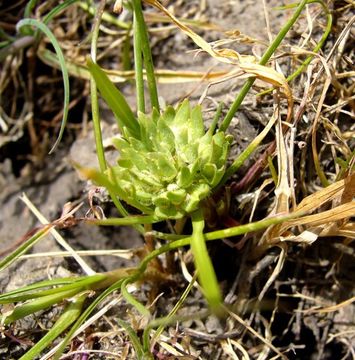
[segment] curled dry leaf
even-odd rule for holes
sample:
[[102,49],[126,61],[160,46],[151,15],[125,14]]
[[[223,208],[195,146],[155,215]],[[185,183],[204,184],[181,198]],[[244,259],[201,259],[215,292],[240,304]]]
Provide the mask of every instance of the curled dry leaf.
[[[295,212],[313,212],[329,202],[333,207],[327,210],[314,214],[301,217],[287,221],[280,226],[271,228],[264,234],[262,244],[273,244],[281,239],[284,241],[292,241],[308,243],[313,243],[318,237],[333,236],[339,236],[351,238],[355,238],[355,223],[350,220],[355,215],[354,187],[351,187],[355,178],[355,173],[303,199],[300,204],[296,207]],[[302,226],[303,230],[300,234],[296,235],[288,231],[288,230],[296,226]],[[285,232],[288,232],[286,237]]]

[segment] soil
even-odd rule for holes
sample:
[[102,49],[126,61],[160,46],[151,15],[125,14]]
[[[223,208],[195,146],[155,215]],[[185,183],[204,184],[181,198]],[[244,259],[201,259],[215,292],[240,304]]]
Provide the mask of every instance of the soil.
[[[331,312],[312,311],[315,305],[328,306],[341,303],[354,297],[354,244],[339,237],[320,238],[311,245],[289,244],[282,269],[259,304],[256,300],[273,272],[280,255],[279,247],[270,248],[261,258],[250,258],[250,243],[241,248],[235,246],[241,238],[211,244],[209,248],[226,301],[245,322],[230,318],[219,319],[212,315],[172,324],[165,329],[153,352],[156,359],[232,359],[247,353],[250,359],[275,359],[275,352],[252,332],[248,331],[250,327],[281,351],[287,359],[355,359],[355,304],[351,302]],[[26,234],[41,225],[21,199],[23,192],[49,221],[59,218],[67,202],[84,204],[76,215],[83,216],[89,209],[89,195],[94,186],[81,178],[73,168],[73,162],[86,167],[97,167],[87,80],[71,77],[71,98],[73,102],[64,139],[53,155],[46,155],[59,127],[62,96],[60,72],[36,58],[35,48],[29,47],[21,53],[22,63],[9,78],[13,82],[1,96],[2,108],[10,117],[22,119],[20,101],[32,102],[31,115],[9,133],[0,134],[0,187],[0,229],[3,253],[10,252],[26,238]],[[268,42],[262,1],[193,0],[189,1],[162,1],[176,16],[211,21],[219,30],[198,30],[207,41],[214,41],[224,36],[222,30],[237,30],[253,38]],[[126,334],[122,333],[116,320],[118,316],[130,322],[140,337],[144,325],[135,310],[124,302],[113,307],[83,334],[73,341],[72,348],[100,350],[91,359],[135,359],[134,352]],[[196,48],[180,31],[170,30],[152,33],[153,55],[156,68],[177,71],[213,71],[218,63],[205,54],[190,52]],[[0,288],[2,293],[45,279],[85,274],[82,269],[72,257],[42,256],[19,260],[0,273]],[[133,249],[143,247],[144,241],[137,231],[129,227],[114,227],[104,228],[80,224],[61,231],[62,236],[76,250]],[[273,96],[256,97],[259,88],[255,88],[246,98],[228,130],[235,136],[231,152],[231,161],[254,139],[266,123],[273,110]],[[164,285],[142,284],[134,295],[144,303],[150,303],[158,296],[151,309],[156,318],[167,315],[188,285],[181,271],[181,264],[186,263],[189,270],[194,271],[191,255],[187,249],[175,257],[176,274],[171,274]],[[28,341],[36,341],[43,328],[49,328],[58,308],[20,322],[1,340],[0,355],[4,359],[18,359],[28,347]],[[61,14],[51,27],[62,42],[69,56],[82,56],[87,50],[84,39],[92,21],[82,9],[74,5],[75,10]],[[211,87],[202,104],[207,127],[211,120],[218,102],[223,101],[227,110],[245,80],[235,79]],[[160,101],[174,105],[187,96],[196,104],[206,87],[206,81],[174,84],[159,84]],[[247,222],[251,210],[249,197],[271,175],[266,171],[241,194],[233,194],[231,213],[236,220]],[[96,273],[138,264],[139,258],[129,260],[115,256],[101,255],[84,258]],[[199,289],[194,288],[179,311],[180,316],[195,314],[208,309]],[[266,1],[273,37],[293,10],[273,11],[272,7],[279,5],[279,1]],[[326,55],[350,16],[346,10],[334,12],[337,22],[323,50]],[[29,253],[34,254],[61,251],[61,247],[51,235],[33,245]],[[104,138],[108,139],[117,132],[113,117],[102,101],[101,117]],[[22,15],[20,2],[10,7],[1,4],[11,32]],[[228,44],[240,53],[261,55],[264,47],[258,43]],[[234,183],[239,181],[263,151],[264,146],[246,162],[233,178]],[[308,21],[303,17],[286,41],[295,45]],[[134,108],[135,99],[133,83],[129,81],[118,85]],[[97,197],[95,202],[107,216],[115,214],[110,201]],[[112,50],[102,62],[111,68],[121,68],[120,60]],[[292,85],[298,111],[304,87],[301,80]],[[342,120],[342,131],[355,132],[349,109]],[[320,188],[319,182],[314,181],[314,170],[307,172],[309,194]],[[255,219],[262,219],[270,207],[270,202],[262,201],[255,214]],[[297,140],[308,142],[306,125],[302,124]],[[349,39],[342,53],[354,61]],[[332,6],[333,12],[351,2],[335,1]],[[78,32],[66,28],[75,18],[78,23]],[[113,164],[116,154],[107,148],[107,160]],[[272,189],[266,188],[261,192],[264,199],[272,195]],[[331,155],[323,155],[324,167],[330,162]],[[30,86],[21,88],[19,79],[25,79]],[[301,149],[294,161],[301,164]],[[339,100],[329,99],[329,107]],[[308,14],[311,18],[315,13],[310,9]],[[291,66],[285,60],[283,67]],[[30,88],[34,93],[24,94]],[[273,139],[271,134],[265,144]]]

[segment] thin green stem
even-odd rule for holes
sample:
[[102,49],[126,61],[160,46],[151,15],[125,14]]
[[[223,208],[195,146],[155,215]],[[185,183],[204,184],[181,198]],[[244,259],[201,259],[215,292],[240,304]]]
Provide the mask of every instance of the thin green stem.
[[104,153],[102,134],[100,124],[99,114],[98,97],[96,84],[94,79],[91,77],[90,86],[91,107],[92,113],[92,117],[94,132],[96,151],[97,158],[99,163],[100,170],[103,172],[107,169],[107,165]]
[[208,133],[212,136],[215,133],[218,122],[222,113],[223,108],[224,104],[222,101],[218,106],[216,110],[216,112],[214,116],[211,124],[207,132]]
[[17,22],[16,28],[18,31],[24,26],[34,26],[43,32],[47,36],[55,50],[61,69],[63,78],[64,94],[64,98],[63,113],[61,125],[57,139],[48,154],[52,154],[59,144],[63,136],[66,125],[68,114],[69,109],[70,93],[70,88],[68,71],[66,65],[64,56],[59,44],[55,36],[51,30],[43,23],[35,19],[24,19]]
[[[188,296],[194,285],[197,278],[197,273],[195,273],[190,282],[184,291],[179,298],[177,302],[167,316],[161,319],[162,321],[155,333],[150,346],[149,341],[149,334],[152,327],[152,322],[148,325],[144,331],[143,336],[143,343],[145,351],[149,351],[149,349],[154,347],[154,344],[159,338],[163,332],[165,327],[170,323],[172,319],[175,320],[174,318],[176,314],[186,300]],[[156,320],[158,319],[153,319]]]
[[143,69],[142,46],[142,42],[141,33],[139,30],[139,22],[138,24],[136,13],[134,13],[133,27],[134,47],[134,54],[135,74],[136,90],[137,104],[137,108],[139,112],[145,113],[145,103],[144,88]]
[[54,294],[43,296],[39,298],[33,300],[20,306],[14,308],[14,309],[9,316],[5,316],[0,320],[4,322],[3,323],[7,325],[26,316],[45,309],[75,295],[84,290],[83,288],[75,288],[70,290],[62,291],[58,291]]
[[[327,23],[325,31],[317,45],[313,48],[312,52],[317,53],[319,52],[330,33],[331,32],[332,24],[332,16],[329,10],[323,1],[317,0],[313,1],[308,1],[308,3],[318,3],[321,5],[327,16]],[[287,77],[287,81],[290,82],[303,72],[305,68],[309,65],[312,60],[314,56],[315,55],[311,55],[306,58],[306,59],[297,70]]]
[[32,10],[33,10],[36,5],[36,2],[37,4],[38,0],[30,0],[26,5],[24,12],[24,18],[29,18],[31,15]]
[[146,317],[148,318],[150,317],[150,313],[148,309],[131,295],[128,291],[127,286],[131,283],[135,281],[136,277],[135,275],[134,277],[130,277],[124,280],[121,285],[121,293],[122,295],[128,303],[134,307],[141,315]]
[[[287,33],[294,24],[305,6],[309,0],[302,0],[293,15],[286,24],[280,31],[274,40],[270,45],[262,57],[259,62],[260,65],[265,65],[268,61],[272,55],[277,49],[281,42],[283,40]],[[243,86],[240,92],[231,106],[222,123],[218,131],[226,131],[230,124],[232,120],[234,115],[237,111],[254,82],[256,78],[254,77],[249,77]]]
[[39,289],[35,292],[27,292],[25,287],[22,292],[14,295],[8,294],[4,294],[1,299],[0,303],[6,303],[24,301],[32,299],[40,298],[49,295],[54,295],[58,293],[75,289],[88,289],[92,288],[96,284],[102,282],[107,279],[108,275],[104,273],[102,274],[97,274],[90,276],[85,276],[81,278],[73,279],[70,283],[61,285],[60,287],[55,287],[57,282],[55,281],[52,283],[48,282],[48,286],[50,286],[53,288],[41,290]]
[[159,112],[160,107],[159,106],[158,95],[155,77],[152,56],[149,41],[147,28],[145,23],[142,9],[141,0],[132,0],[132,3],[137,23],[137,29],[140,33],[141,43],[141,48],[143,53],[144,63],[145,67],[150,98],[152,108],[156,108]]
[[[244,234],[261,230],[270,226],[282,223],[304,215],[304,213],[300,212],[294,212],[294,213],[283,216],[272,217],[262,220],[225,229],[213,231],[204,234],[205,240],[210,241],[226,238],[232,237]],[[164,250],[164,252],[178,248],[184,246],[189,245],[191,240],[191,236],[187,235],[180,235],[170,234],[153,231],[154,236],[157,238],[169,241],[171,241],[170,243],[165,245],[158,249],[159,250],[165,247],[169,247],[169,250]]]
[[202,208],[191,214],[193,230],[191,238],[191,248],[195,261],[195,265],[202,288],[205,296],[212,310],[216,311],[222,302],[222,298],[216,274],[215,273],[212,262],[208,253],[204,233],[203,233],[205,225]]
[[[94,77],[91,77],[90,84],[91,107],[92,111],[92,117],[94,129],[95,142],[96,148],[96,152],[101,172],[103,172],[107,169],[107,165],[104,153],[104,149],[103,145],[102,134],[100,123],[99,107],[98,102],[98,95],[96,83]],[[104,4],[102,1],[97,8],[92,31],[91,48],[91,55],[92,61],[96,63],[97,53],[97,44],[101,20],[104,9]]]
[[[117,16],[112,15],[107,12],[104,12],[102,18],[104,21],[108,23],[116,26],[120,28],[128,30],[132,24],[121,21],[117,18]],[[89,4],[88,5],[88,1],[79,1],[78,4],[81,8],[89,13],[89,14],[94,15],[95,13],[95,7]]]
[[[331,31],[333,19],[331,14],[328,8],[325,3],[321,0],[309,0],[306,4],[316,3],[320,4],[326,14],[327,18],[327,22],[325,30],[321,38],[317,44],[312,51],[314,53],[318,53],[321,48],[328,37]],[[309,55],[306,59],[295,71],[286,78],[287,81],[290,82],[300,75],[304,70],[310,63],[314,57],[314,55]],[[257,96],[264,95],[271,92],[273,88],[260,92]],[[298,4],[289,4],[291,5],[276,8],[276,9],[293,8]]]
[[[136,353],[135,355],[137,359],[144,359],[144,350],[142,345],[137,335],[135,330],[126,322],[121,319],[117,318],[116,320],[121,327],[125,330],[129,337],[133,347]],[[153,359],[152,357],[148,357],[148,359]]]
[[88,223],[101,226],[122,226],[127,225],[146,224],[150,224],[152,223],[161,221],[161,219],[159,220],[153,215],[140,215],[136,216],[128,216],[121,218],[113,218],[99,219],[90,219],[84,220]]
[[120,288],[122,283],[125,279],[120,279],[114,283],[97,297],[86,309],[77,320],[71,328],[62,342],[52,360],[59,360],[66,346],[72,337],[75,332],[82,324],[94,310],[99,303],[116,290]]
[[81,295],[69,302],[62,314],[59,318],[46,334],[27,352],[18,360],[31,360],[37,358],[42,351],[54,341],[60,335],[79,317],[88,294],[86,291],[85,293]]

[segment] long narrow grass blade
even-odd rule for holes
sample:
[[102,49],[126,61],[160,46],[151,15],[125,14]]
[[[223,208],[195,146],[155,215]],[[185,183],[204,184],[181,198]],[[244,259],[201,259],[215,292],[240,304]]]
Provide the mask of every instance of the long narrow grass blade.
[[26,316],[37,312],[38,311],[46,309],[53,305],[58,303],[65,299],[67,299],[77,294],[84,289],[82,288],[76,288],[65,291],[58,291],[57,293],[45,296],[34,300],[19,306],[15,307],[13,311],[9,314],[3,314],[2,319],[3,323],[7,325]]
[[[99,288],[98,283],[101,283],[108,278],[108,274],[96,274],[96,275],[80,277],[72,279],[72,281],[60,282],[60,279],[54,279],[43,282],[26,287],[18,289],[12,292],[6,293],[0,296],[0,303],[8,303],[28,300],[43,297],[48,295],[52,295],[57,293],[71,290],[77,288],[84,288],[88,289]],[[45,286],[47,287],[51,287],[50,289],[38,290]],[[54,287],[60,285],[62,286],[60,288]],[[35,293],[33,290],[37,290]]]
[[29,0],[26,5],[24,12],[24,16],[25,18],[30,17],[32,11],[36,5],[36,3],[39,1],[37,0]]
[[34,26],[43,32],[47,36],[55,50],[59,61],[62,73],[63,78],[64,92],[64,100],[62,121],[59,133],[57,139],[54,144],[49,153],[50,154],[54,151],[60,142],[64,133],[65,128],[67,120],[69,108],[69,99],[70,93],[69,78],[68,73],[65,62],[64,56],[61,49],[59,44],[54,35],[51,31],[44,23],[34,19],[23,19],[18,22],[16,26],[18,30],[25,26]]
[[23,244],[16,248],[16,250],[14,251],[9,255],[0,261],[0,271],[1,271],[8,267],[22,255],[28,251],[33,245],[43,237],[48,234],[51,229],[52,229],[54,225],[50,224],[45,226],[39,230],[33,235],[28,238]]
[[46,335],[41,338],[26,354],[22,356],[19,360],[31,360],[39,356],[40,352],[50,345],[55,339],[59,336],[80,316],[84,302],[87,297],[88,293],[87,292],[73,299],[69,305],[66,308],[63,313]]
[[140,138],[140,129],[132,111],[124,97],[121,93],[111,81],[103,70],[88,57],[87,64],[88,68],[95,81],[98,88],[102,96],[110,108],[113,112],[117,121],[119,127],[121,131],[125,128],[127,128],[132,136],[138,139]]
[[123,281],[123,282],[121,286],[121,293],[127,302],[128,303],[134,307],[141,315],[146,317],[148,318],[150,317],[150,313],[148,309],[131,295],[128,290],[127,287],[131,281],[131,280],[132,279],[128,278]]
[[197,210],[192,216],[193,232],[191,238],[191,249],[194,256],[196,269],[197,270],[199,279],[206,298],[212,310],[217,311],[222,302],[222,298],[217,279],[211,260],[209,256],[203,232],[204,228],[204,220],[202,210]]
[[127,333],[129,337],[133,347],[136,353],[136,359],[143,359],[144,354],[144,350],[142,345],[140,342],[138,337],[136,333],[130,325],[126,322],[120,319],[116,319],[116,320],[121,327],[124,328]]
[[[314,54],[318,53],[322,47],[331,32],[333,19],[332,20],[332,15],[326,3],[322,0],[309,0],[306,4],[317,3],[323,8],[327,18],[327,22],[325,30],[321,38],[314,48],[311,51],[313,54],[307,57],[295,71],[287,77],[287,81],[290,82],[302,73],[305,69],[310,63],[314,57],[313,53]],[[298,3],[290,4],[283,6],[273,8],[277,10],[289,9],[297,7]],[[258,94],[259,95],[263,95],[269,93],[274,89],[268,89]]]
[[[119,304],[122,298],[121,296],[116,296],[110,301],[101,308],[92,316],[86,321],[81,324],[79,328],[74,331],[73,337],[78,335],[83,331],[92,325],[106,313],[112,308],[118,304]],[[64,340],[63,340],[51,348],[47,353],[43,354],[43,356],[38,360],[46,360],[53,359],[53,355],[57,353],[58,350],[62,344]]]
[[79,317],[71,328],[54,355],[53,360],[59,360],[65,348],[75,332],[83,323],[96,307],[99,304],[109,295],[116,290],[120,288],[122,283],[124,279],[120,279],[115,283],[108,288],[95,299],[85,310]]
[[[98,95],[96,83],[93,77],[91,77],[90,82],[90,93],[91,103],[92,117],[94,132],[96,151],[96,155],[99,163],[100,169],[103,173],[107,168],[107,164],[105,156],[104,148],[103,144],[99,110]],[[97,45],[101,20],[102,15],[104,10],[105,2],[100,2],[97,9],[92,30],[91,37],[91,56],[94,62],[96,62],[97,54]]]
[[48,24],[53,18],[68,7],[76,2],[78,2],[78,0],[67,0],[62,3],[52,8],[46,16],[44,16],[43,21],[44,24]]
[[134,60],[135,78],[136,92],[137,104],[137,108],[138,112],[145,113],[145,103],[144,82],[144,76],[143,61],[142,44],[142,40],[141,31],[138,30],[140,25],[138,21],[136,13],[134,13],[133,22],[133,28],[134,50]]
[[4,294],[0,294],[0,303],[13,302],[12,298],[20,294],[25,294],[33,291],[52,286],[56,286],[69,284],[73,283],[76,279],[75,277],[69,277],[67,278],[63,278],[47,280],[42,281],[11,291]]
[[[303,0],[298,3],[298,6],[292,16],[287,22],[281,29],[262,57],[259,62],[260,65],[265,65],[279,46],[286,35],[291,28],[297,20],[307,3],[307,0]],[[233,118],[234,114],[236,113],[253,84],[255,80],[255,77],[247,79],[235,100],[231,106],[222,123],[220,127],[220,131],[225,131],[228,127]]]
[[152,215],[149,215],[145,216],[129,216],[122,218],[118,218],[94,219],[87,219],[86,221],[87,223],[102,226],[122,226],[126,225],[143,224],[152,224],[152,223],[161,221],[161,219],[159,220],[155,218],[156,217]]
[[159,106],[158,95],[155,76],[153,62],[147,30],[143,15],[142,8],[141,0],[133,0],[132,3],[134,10],[135,18],[137,27],[136,28],[140,35],[139,37],[141,41],[140,47],[143,54],[144,65],[145,67],[150,98],[152,108],[154,108],[159,111],[160,107]]
[[222,186],[243,164],[257,148],[262,141],[266,136],[273,126],[276,120],[276,116],[272,116],[268,123],[258,136],[254,139],[252,141],[234,161],[231,165],[226,171],[218,187]]

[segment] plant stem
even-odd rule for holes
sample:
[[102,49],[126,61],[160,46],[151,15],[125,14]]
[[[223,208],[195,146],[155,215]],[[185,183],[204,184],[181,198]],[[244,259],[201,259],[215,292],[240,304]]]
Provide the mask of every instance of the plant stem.
[[157,90],[152,57],[148,36],[147,28],[144,20],[141,2],[141,0],[132,0],[132,3],[137,23],[137,29],[140,33],[141,43],[141,47],[143,54],[146,73],[148,85],[150,96],[151,106],[159,111],[160,107],[159,108],[158,94]]
[[[107,169],[107,165],[104,153],[102,134],[100,123],[99,107],[98,102],[98,96],[96,84],[94,77],[91,76],[90,83],[90,94],[91,100],[92,118],[94,129],[96,152],[101,172],[103,172]],[[91,53],[92,61],[96,63],[97,51],[97,44],[99,32],[99,28],[103,11],[104,11],[103,3],[101,2],[97,9],[94,22],[92,34],[91,47]]]
[[207,248],[203,231],[205,225],[202,208],[191,214],[193,230],[191,238],[191,248],[195,261],[195,265],[201,285],[204,291],[204,294],[212,310],[216,311],[222,302],[222,298],[217,279]]
[[[326,4],[321,0],[308,0],[307,4],[318,3],[323,9],[327,17],[327,22],[325,30],[321,38],[317,44],[312,50],[313,53],[318,53],[321,48],[328,37],[330,33],[332,26],[333,19],[331,14]],[[302,64],[291,74],[286,78],[287,82],[290,82],[301,74],[304,70],[310,63],[314,57],[314,54],[308,56]],[[289,9],[293,8],[297,6],[297,4],[292,4],[288,5],[275,8],[275,10]],[[257,96],[265,95],[275,89],[271,88],[258,93]]]
[[122,218],[116,218],[94,219],[86,219],[85,221],[88,223],[101,226],[119,226],[143,224],[150,224],[152,223],[162,221],[157,219],[154,215],[142,215],[132,216],[125,214],[124,214]]
[[137,103],[137,107],[138,111],[145,113],[145,103],[144,88],[143,69],[142,46],[142,40],[141,33],[139,30],[139,23],[137,19],[136,13],[134,13],[133,27],[134,47],[134,53],[135,73],[136,91]]
[[[260,65],[265,65],[276,50],[290,29],[295,23],[306,4],[307,4],[308,0],[302,0],[299,4],[295,12],[286,24],[280,31],[274,40],[270,45],[262,57],[259,62]],[[239,108],[245,97],[249,91],[254,82],[256,78],[254,77],[249,77],[243,86],[240,92],[231,106],[222,123],[218,131],[226,131],[230,124],[232,120],[234,115]]]

